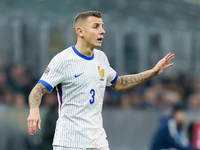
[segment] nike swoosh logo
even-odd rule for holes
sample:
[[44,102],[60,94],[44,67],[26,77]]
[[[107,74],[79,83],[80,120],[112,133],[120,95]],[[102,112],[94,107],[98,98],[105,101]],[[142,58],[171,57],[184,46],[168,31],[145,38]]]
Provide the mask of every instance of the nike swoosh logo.
[[84,72],[83,73],[76,75],[76,73],[74,77],[76,78],[82,75]]

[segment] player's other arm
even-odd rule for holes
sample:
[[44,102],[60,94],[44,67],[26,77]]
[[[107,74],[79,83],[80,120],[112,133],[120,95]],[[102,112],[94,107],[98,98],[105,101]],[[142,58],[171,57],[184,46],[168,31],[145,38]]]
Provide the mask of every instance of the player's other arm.
[[110,87],[116,91],[121,91],[129,89],[139,85],[144,82],[153,77],[159,75],[166,69],[172,66],[173,64],[172,62],[170,65],[170,63],[174,58],[174,54],[169,53],[162,59],[150,70],[144,71],[144,72],[132,75],[130,75],[120,76],[116,81],[116,82]]
[[33,135],[36,131],[36,125],[39,130],[42,128],[40,127],[41,121],[39,111],[39,104],[40,106],[42,96],[46,93],[49,93],[49,91],[43,84],[39,83],[38,82],[32,90],[29,96],[29,103],[30,111],[29,115],[27,119],[28,130],[30,135]]

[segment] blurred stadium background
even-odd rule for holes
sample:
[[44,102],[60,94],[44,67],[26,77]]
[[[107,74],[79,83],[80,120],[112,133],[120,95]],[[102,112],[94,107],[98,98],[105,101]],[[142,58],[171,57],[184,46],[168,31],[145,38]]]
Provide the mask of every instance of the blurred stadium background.
[[52,150],[51,145],[55,124],[57,117],[57,102],[55,90],[50,94],[44,96],[41,104],[42,126],[42,131],[37,132],[33,137],[28,135],[26,120],[29,112],[28,103],[28,96],[30,91],[37,82],[49,62],[54,55],[67,47],[72,45],[76,42],[73,27],[73,18],[80,12],[90,10],[96,10],[102,12],[106,32],[102,48],[107,55],[111,65],[120,75],[140,72],[152,68],[159,59],[169,52],[175,53],[175,65],[160,76],[150,80],[144,84],[126,92],[117,93],[108,88],[105,94],[105,99],[103,112],[105,131],[106,129],[111,150],[148,150],[154,132],[159,122],[160,117],[168,114],[173,105],[180,102],[186,105],[188,109],[187,123],[200,120],[200,53],[200,0],[91,0],[0,0],[0,136],[0,150]]

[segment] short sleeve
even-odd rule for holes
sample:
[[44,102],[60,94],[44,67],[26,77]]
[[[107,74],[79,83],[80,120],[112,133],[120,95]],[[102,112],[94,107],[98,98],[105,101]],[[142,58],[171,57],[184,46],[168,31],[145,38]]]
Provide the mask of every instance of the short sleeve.
[[107,81],[106,85],[109,86],[110,86],[115,83],[118,78],[118,74],[114,69],[109,66],[106,67],[107,75]]
[[47,67],[42,76],[38,82],[41,83],[46,86],[49,90],[51,92],[54,87],[63,81],[64,78],[63,63],[62,59],[56,55],[50,62]]
[[106,55],[102,52],[102,54],[103,62],[104,62],[107,75],[107,79],[106,86],[110,86],[115,83],[118,78],[118,74],[110,65]]

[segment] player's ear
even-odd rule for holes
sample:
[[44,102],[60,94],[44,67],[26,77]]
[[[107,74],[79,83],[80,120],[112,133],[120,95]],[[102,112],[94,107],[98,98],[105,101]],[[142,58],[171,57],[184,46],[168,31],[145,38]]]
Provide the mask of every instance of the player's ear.
[[77,35],[82,38],[83,38],[83,29],[80,27],[79,26],[76,30]]

